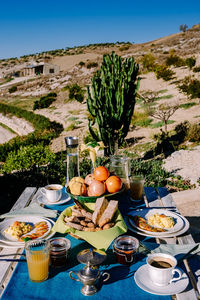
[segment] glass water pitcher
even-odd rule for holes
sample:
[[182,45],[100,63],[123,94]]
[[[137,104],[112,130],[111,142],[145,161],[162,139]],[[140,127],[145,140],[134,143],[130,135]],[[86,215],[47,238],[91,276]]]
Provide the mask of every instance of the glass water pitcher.
[[78,177],[80,176],[79,167],[79,153],[78,148],[79,138],[77,137],[73,137],[69,136],[71,137],[65,137],[66,148],[67,154],[67,172],[66,185],[68,186],[70,180],[74,177]]

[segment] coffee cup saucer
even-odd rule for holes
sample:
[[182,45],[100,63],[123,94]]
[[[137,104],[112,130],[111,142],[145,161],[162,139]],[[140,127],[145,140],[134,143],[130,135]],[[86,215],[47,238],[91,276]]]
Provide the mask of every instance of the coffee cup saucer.
[[47,197],[45,197],[45,196],[41,194],[37,197],[37,202],[40,204],[47,205],[51,206],[49,205],[60,205],[65,203],[71,200],[71,198],[67,193],[63,192],[62,191],[62,195],[59,201],[53,202],[48,201]]
[[182,277],[178,280],[171,283],[165,286],[159,286],[154,284],[149,278],[148,272],[147,268],[148,268],[147,264],[146,264],[142,266],[135,272],[134,277],[134,279],[136,283],[140,288],[149,293],[159,295],[172,295],[177,294],[185,290],[188,285],[189,281],[188,277],[184,271],[182,269],[178,268],[182,273]]

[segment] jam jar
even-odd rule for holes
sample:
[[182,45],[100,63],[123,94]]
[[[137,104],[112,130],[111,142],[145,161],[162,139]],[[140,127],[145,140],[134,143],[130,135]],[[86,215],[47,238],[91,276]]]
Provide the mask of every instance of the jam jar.
[[115,239],[114,244],[113,252],[115,253],[118,263],[126,265],[129,265],[135,262],[136,253],[137,253],[139,246],[139,240],[131,236],[125,235],[123,236],[119,236],[119,237]]
[[50,263],[52,267],[61,267],[66,266],[71,246],[71,241],[65,238],[54,238],[50,240],[50,244],[51,248],[50,249]]

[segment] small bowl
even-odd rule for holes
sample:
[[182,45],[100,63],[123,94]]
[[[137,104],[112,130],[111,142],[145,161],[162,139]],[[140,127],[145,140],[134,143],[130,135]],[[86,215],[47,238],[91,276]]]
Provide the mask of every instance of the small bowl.
[[121,193],[125,190],[125,187],[123,183],[121,190],[115,193],[107,193],[100,196],[79,196],[71,194],[70,191],[69,187],[66,188],[66,192],[69,194],[72,199],[78,200],[78,201],[83,203],[86,202],[94,202],[92,203],[96,202],[96,199],[105,196],[103,197],[109,198],[113,196],[115,196]]

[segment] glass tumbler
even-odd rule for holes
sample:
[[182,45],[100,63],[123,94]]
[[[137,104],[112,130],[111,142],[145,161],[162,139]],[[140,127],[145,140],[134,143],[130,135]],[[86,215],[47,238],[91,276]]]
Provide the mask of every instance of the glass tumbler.
[[120,155],[114,155],[110,157],[110,171],[111,175],[114,175],[119,176],[125,186],[125,188],[127,191],[130,187],[130,183],[129,179],[130,173],[130,160],[128,157]]
[[31,240],[25,243],[25,245],[26,255],[28,267],[29,277],[31,281],[36,282],[40,282],[44,281],[48,278],[49,268],[50,245],[50,242],[47,240]]
[[141,175],[130,176],[130,192],[131,200],[135,200],[137,201],[142,200],[143,196],[144,188],[144,177]]

